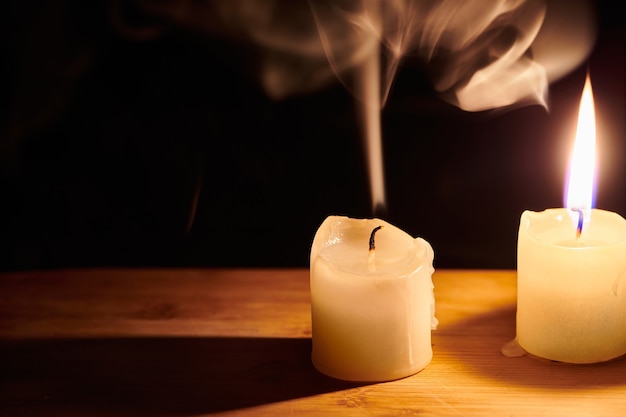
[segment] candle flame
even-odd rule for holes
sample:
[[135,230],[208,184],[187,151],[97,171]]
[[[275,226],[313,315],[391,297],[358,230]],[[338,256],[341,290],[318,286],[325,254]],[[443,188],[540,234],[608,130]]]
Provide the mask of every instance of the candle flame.
[[585,225],[589,222],[592,208],[595,176],[596,142],[596,129],[593,94],[589,75],[587,75],[580,103],[578,121],[575,141],[570,160],[569,171],[566,193],[566,207],[572,209],[572,220],[576,226],[580,216],[576,212],[582,211]]

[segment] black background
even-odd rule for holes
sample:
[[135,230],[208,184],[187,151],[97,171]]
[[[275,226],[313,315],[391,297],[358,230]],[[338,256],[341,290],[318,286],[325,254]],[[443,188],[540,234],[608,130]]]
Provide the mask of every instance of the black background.
[[[164,35],[144,40],[131,39],[111,26],[111,2],[52,2],[36,7],[17,1],[6,4],[3,41],[5,60],[2,77],[4,88],[0,155],[1,219],[0,266],[3,270],[95,266],[307,266],[310,243],[318,226],[328,214],[372,217],[368,180],[353,97],[338,83],[310,94],[272,101],[257,84],[224,57],[233,45],[174,26]],[[464,112],[438,99],[420,64],[406,60],[401,67],[382,116],[387,196],[386,219],[413,235],[426,238],[435,249],[435,268],[515,268],[518,220],[522,210],[561,207],[566,164],[586,72],[590,70],[596,103],[600,165],[596,206],[626,216],[626,149],[624,131],[624,70],[623,11],[617,2],[593,2],[598,12],[599,38],[589,59],[550,87],[550,111],[535,105],[497,114]]]

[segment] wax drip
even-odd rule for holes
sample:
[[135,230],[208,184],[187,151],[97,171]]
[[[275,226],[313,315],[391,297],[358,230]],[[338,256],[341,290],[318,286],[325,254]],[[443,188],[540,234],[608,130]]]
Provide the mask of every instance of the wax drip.
[[580,238],[582,231],[584,219],[584,214],[582,209],[578,208],[571,208],[571,210],[577,212],[578,214],[578,221],[576,231],[576,239]]
[[376,272],[375,261],[375,235],[377,231],[385,227],[381,225],[374,228],[371,233],[369,240],[369,250],[367,263],[368,271],[372,273]]

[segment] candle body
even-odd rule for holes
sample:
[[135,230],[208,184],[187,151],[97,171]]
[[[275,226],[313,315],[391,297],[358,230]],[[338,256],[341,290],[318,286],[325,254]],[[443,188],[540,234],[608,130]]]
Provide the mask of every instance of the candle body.
[[521,217],[518,239],[517,340],[522,348],[533,355],[553,360],[572,363],[591,363],[609,360],[626,353],[626,220],[615,213],[594,209],[591,213],[591,220],[584,228],[581,238],[577,240],[568,209],[549,209],[542,212],[525,211]]
[[[423,369],[432,360],[431,329],[435,327],[432,273],[433,250],[427,242],[420,238],[415,239],[394,226],[378,219],[355,219],[330,215],[319,228],[312,245],[310,275],[312,319],[312,362],[318,370],[335,378],[353,381],[387,381],[409,376]],[[372,229],[380,225],[385,227],[376,234],[375,260],[368,259],[368,240]]]

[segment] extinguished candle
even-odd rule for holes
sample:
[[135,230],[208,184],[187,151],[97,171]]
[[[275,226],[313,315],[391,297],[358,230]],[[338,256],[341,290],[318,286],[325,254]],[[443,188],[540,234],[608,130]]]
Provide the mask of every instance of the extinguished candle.
[[421,238],[414,238],[395,226],[379,219],[356,219],[340,216],[329,216],[317,230],[310,253],[310,278],[312,325],[312,362],[319,371],[335,378],[352,381],[386,381],[402,378],[416,373],[426,367],[432,358],[431,332],[436,326],[432,277],[433,252],[429,243]]
[[528,353],[551,360],[573,363],[590,363],[606,361],[626,354],[626,220],[616,213],[592,208],[592,192],[595,152],[595,121],[590,81],[588,77],[581,102],[577,135],[571,161],[566,204],[568,208],[546,210],[542,212],[525,211],[521,217],[518,239],[517,342]]

